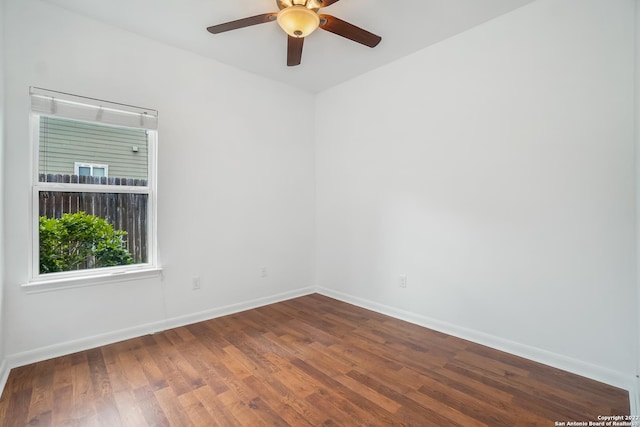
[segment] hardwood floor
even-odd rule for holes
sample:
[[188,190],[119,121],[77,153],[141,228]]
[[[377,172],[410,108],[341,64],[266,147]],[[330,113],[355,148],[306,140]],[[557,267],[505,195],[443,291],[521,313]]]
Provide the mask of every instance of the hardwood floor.
[[0,402],[0,426],[259,426],[263,425],[320,426],[368,426],[391,425],[434,426],[554,426],[556,421],[596,421],[598,415],[629,415],[629,399],[626,391],[315,294],[38,363],[12,370]]

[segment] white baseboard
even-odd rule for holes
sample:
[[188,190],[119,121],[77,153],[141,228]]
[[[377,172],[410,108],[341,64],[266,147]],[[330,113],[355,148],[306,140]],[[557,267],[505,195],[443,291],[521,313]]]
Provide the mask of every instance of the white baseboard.
[[7,382],[10,370],[9,366],[6,359],[3,359],[0,363],[0,396],[1,396]]
[[162,329],[154,331],[155,332],[187,325],[227,315],[236,313],[295,298],[315,293],[316,289],[313,287],[307,287],[266,297],[259,298],[248,301],[230,305],[200,312],[172,318],[168,319]]
[[[313,286],[266,297],[258,298],[251,300],[177,317],[170,318],[155,322],[139,325],[133,327],[70,341],[10,355],[7,356],[4,362],[0,367],[5,367],[7,374],[10,369],[45,360],[125,340],[159,332],[165,330],[219,317],[310,294],[315,292]],[[0,391],[4,389],[4,383],[0,383],[3,386]]]
[[[326,288],[318,288],[317,292],[326,296],[402,320],[502,351],[569,372],[579,375],[629,391],[632,413],[637,413],[640,408],[636,391],[638,387],[636,380],[621,372],[598,366],[582,361],[553,353],[548,351],[518,343],[478,331],[462,327],[418,314],[406,311],[365,299]],[[636,412],[632,412],[635,406]]]

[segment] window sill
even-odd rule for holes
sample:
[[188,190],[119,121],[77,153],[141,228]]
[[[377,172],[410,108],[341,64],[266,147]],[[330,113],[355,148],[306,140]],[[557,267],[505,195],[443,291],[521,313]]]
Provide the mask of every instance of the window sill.
[[135,270],[123,271],[76,277],[69,277],[50,279],[40,279],[29,282],[20,286],[29,294],[56,291],[74,288],[91,286],[128,281],[158,277],[162,276],[162,267],[150,267]]

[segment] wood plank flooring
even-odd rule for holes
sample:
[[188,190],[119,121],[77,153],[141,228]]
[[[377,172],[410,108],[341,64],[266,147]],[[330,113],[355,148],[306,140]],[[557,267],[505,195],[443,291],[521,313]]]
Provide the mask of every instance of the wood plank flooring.
[[554,426],[556,421],[596,421],[598,415],[629,415],[629,399],[626,391],[315,294],[34,364],[12,370],[0,402],[0,426],[357,426]]

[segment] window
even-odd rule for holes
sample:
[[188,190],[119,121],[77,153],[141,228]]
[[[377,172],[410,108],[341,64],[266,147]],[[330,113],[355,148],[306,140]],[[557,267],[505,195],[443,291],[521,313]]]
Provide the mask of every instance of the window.
[[74,162],[74,174],[80,176],[87,176],[108,177],[108,165],[100,164],[86,163]]
[[156,267],[155,230],[155,196],[157,121],[156,111],[31,87],[32,138],[34,147],[32,281],[60,280],[144,270]]

